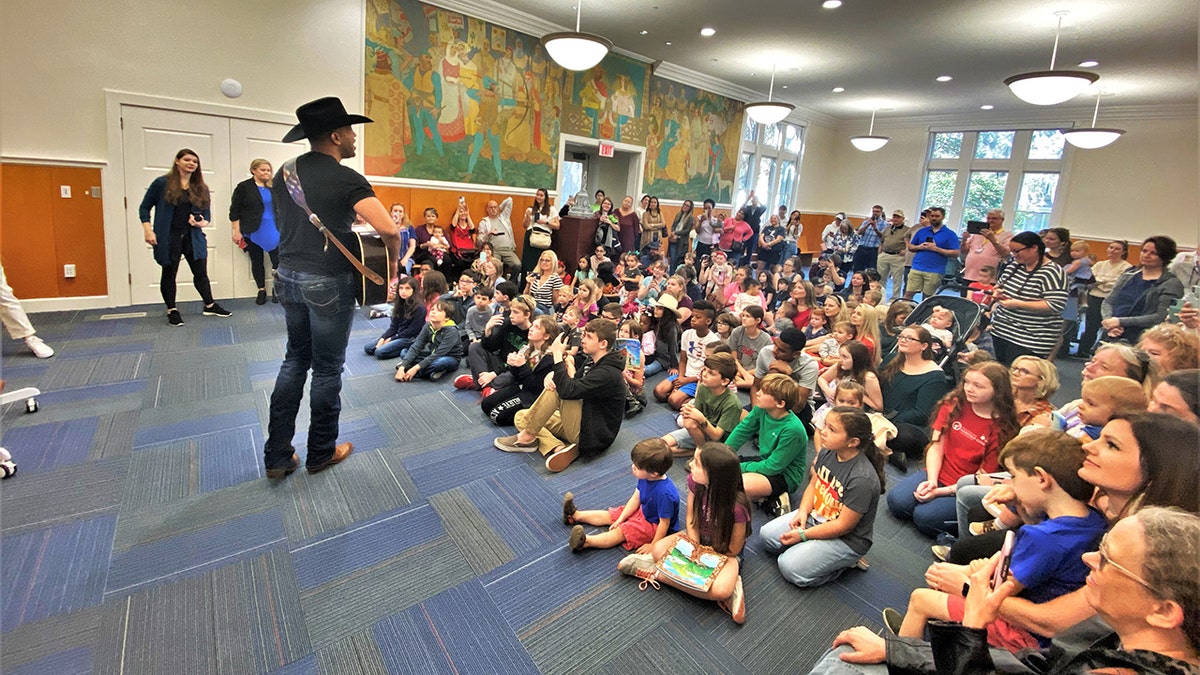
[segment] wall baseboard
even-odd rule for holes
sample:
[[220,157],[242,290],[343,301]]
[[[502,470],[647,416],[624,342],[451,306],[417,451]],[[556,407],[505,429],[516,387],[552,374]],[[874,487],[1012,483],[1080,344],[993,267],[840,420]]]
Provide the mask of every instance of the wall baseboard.
[[94,309],[115,307],[114,303],[110,301],[109,296],[79,296],[56,298],[21,299],[21,303],[26,312],[31,314],[42,312]]

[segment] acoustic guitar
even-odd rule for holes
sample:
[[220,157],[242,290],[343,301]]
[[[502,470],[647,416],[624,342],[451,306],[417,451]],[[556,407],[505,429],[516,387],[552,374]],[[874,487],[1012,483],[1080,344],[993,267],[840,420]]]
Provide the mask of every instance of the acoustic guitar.
[[[374,272],[384,279],[389,279],[392,263],[390,253],[379,235],[373,231],[369,233],[355,231],[355,242],[348,247],[350,252],[369,270]],[[358,284],[357,299],[362,307],[387,303],[388,284],[379,285],[372,282],[360,274],[357,279]]]

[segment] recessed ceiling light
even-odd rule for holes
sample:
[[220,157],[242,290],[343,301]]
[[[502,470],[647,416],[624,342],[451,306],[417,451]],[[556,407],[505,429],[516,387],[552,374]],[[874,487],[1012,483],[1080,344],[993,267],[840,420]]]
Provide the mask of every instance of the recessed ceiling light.
[[666,47],[667,46],[671,46],[672,44],[671,40],[670,41],[665,42]]
[[995,107],[994,106],[989,104],[984,104],[986,105],[981,105],[980,108],[982,110],[991,110]]
[[845,87],[836,87],[832,89],[833,94],[834,93],[841,93],[845,91]]
[[718,62],[718,59],[716,58],[710,58],[711,62]]
[[700,30],[700,35],[706,37],[713,36],[716,32],[715,28],[709,27],[705,27]]
[[647,35],[648,33],[648,31],[646,30],[642,30],[638,33],[641,35]]
[[1090,68],[1098,66],[1099,62],[1095,60],[1086,60],[1079,63],[1077,66],[1085,68]]
[[782,85],[783,90],[788,88],[788,85]]
[[936,81],[941,82],[948,82],[952,80],[953,78],[952,76],[944,75],[936,77]]
[[839,7],[843,4],[842,0],[824,0],[822,3],[822,7],[826,9],[834,9]]

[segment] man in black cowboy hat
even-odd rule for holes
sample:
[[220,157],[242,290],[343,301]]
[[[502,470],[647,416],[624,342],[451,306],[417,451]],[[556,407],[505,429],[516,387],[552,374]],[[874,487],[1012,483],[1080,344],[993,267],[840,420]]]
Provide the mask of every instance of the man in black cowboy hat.
[[[306,468],[312,474],[345,460],[354,449],[349,441],[338,445],[341,375],[355,307],[355,287],[358,282],[353,266],[335,246],[327,246],[323,233],[310,222],[306,212],[289,193],[281,168],[274,181],[272,195],[280,232],[280,259],[274,285],[285,313],[288,337],[287,350],[271,397],[268,436],[264,449],[267,478],[280,479],[295,471],[300,464],[291,444],[297,415],[309,369],[313,374],[310,395],[311,412],[307,446]],[[395,260],[399,240],[396,226],[364,177],[340,162],[355,156],[356,134],[351,125],[373,121],[364,116],[348,114],[339,98],[327,97],[300,106],[296,112],[299,123],[283,137],[285,143],[307,138],[312,150],[293,160],[306,204],[333,235],[349,245],[353,236],[349,227],[358,213],[381,235]]]

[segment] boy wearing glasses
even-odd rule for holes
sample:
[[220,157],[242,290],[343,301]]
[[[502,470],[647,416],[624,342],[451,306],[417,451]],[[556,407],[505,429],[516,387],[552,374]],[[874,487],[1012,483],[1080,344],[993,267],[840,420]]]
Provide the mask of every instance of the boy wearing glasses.
[[[1077,475],[1086,455],[1080,442],[1059,431],[1039,429],[1019,436],[1000,450],[999,462],[1012,476],[1010,483],[996,486],[991,493],[992,501],[1013,509],[1026,525],[1016,532],[1009,573],[1017,588],[1017,595],[1041,604],[1082,587],[1089,571],[1080,556],[1096,549],[1108,525],[1104,516],[1087,504],[1096,489]],[[896,635],[922,639],[928,619],[962,622],[964,611],[963,589],[918,589],[911,594],[907,612],[901,623],[899,613],[889,608],[884,610],[885,621]],[[998,618],[987,626],[988,645],[1015,653],[1024,648],[1043,648],[1049,645],[1049,637],[1036,635]]]

